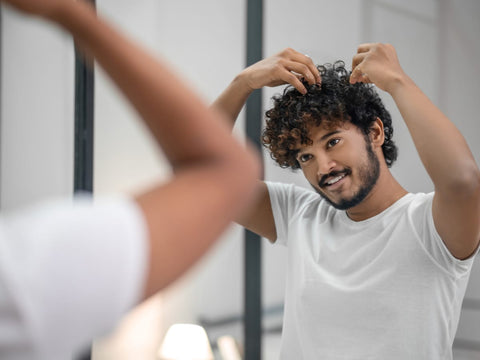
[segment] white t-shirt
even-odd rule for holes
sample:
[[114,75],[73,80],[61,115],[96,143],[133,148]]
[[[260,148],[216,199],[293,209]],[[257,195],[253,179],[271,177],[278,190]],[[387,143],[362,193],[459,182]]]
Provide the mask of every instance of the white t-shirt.
[[146,239],[146,228],[141,212],[134,202],[126,198],[115,197],[92,201],[85,198],[78,198],[74,201],[57,201],[33,207],[23,212],[0,217],[0,358],[4,360],[31,359],[72,359],[73,355],[86,348],[92,339],[109,331],[126,311],[130,309],[140,298],[146,272],[148,246]]
[[453,257],[443,243],[435,228],[432,215],[432,194],[407,194],[381,213],[364,221],[354,222],[342,211],[336,210],[316,193],[296,186],[267,182],[276,226],[277,243],[288,246],[288,263],[281,359],[364,360],[452,360],[452,346],[473,259],[461,261]]

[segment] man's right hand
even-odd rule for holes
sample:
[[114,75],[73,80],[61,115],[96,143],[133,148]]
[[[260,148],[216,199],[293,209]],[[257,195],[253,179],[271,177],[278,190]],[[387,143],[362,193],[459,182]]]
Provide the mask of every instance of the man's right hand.
[[252,65],[241,72],[239,78],[250,91],[264,87],[264,86],[273,87],[285,84],[290,84],[296,88],[299,92],[305,94],[307,91],[300,79],[304,78],[310,84],[321,83],[321,78],[319,72],[310,57],[290,48],[287,48],[274,55],[264,59]]
[[290,84],[303,94],[306,94],[307,90],[300,79],[305,78],[309,84],[320,84],[321,78],[319,72],[310,57],[290,48],[286,48],[280,52],[256,63],[243,70],[230,84],[222,93],[212,105],[212,107],[226,115],[232,126],[245,103],[250,95],[255,89],[259,89],[266,86],[273,87],[286,84]]

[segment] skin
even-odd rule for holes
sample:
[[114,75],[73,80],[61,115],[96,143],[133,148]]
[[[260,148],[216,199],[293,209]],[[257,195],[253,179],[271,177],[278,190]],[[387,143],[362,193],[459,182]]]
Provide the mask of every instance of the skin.
[[246,151],[232,136],[221,115],[210,109],[161,63],[115,30],[107,23],[98,17],[90,5],[83,1],[59,0],[4,0],[3,2],[34,15],[41,16],[55,23],[73,35],[77,44],[89,57],[93,57],[103,68],[140,114],[144,122],[170,162],[175,176],[169,181],[137,195],[135,199],[143,213],[148,230],[149,252],[148,274],[145,280],[143,298],[146,298],[164,288],[190,268],[210,247],[235,217],[241,213],[253,198],[255,183],[259,173],[259,162],[251,151]]
[[[393,45],[376,43],[360,45],[352,60],[351,83],[362,82],[372,83],[392,96],[408,128],[422,162],[434,184],[433,217],[437,231],[453,256],[459,259],[467,259],[479,245],[480,235],[480,171],[462,135],[456,127],[428,98],[405,73],[401,67]],[[251,66],[240,73],[214,103],[213,107],[222,111],[229,117],[232,126],[246,100],[252,91],[263,86],[275,86],[288,83],[304,94],[306,89],[295,80],[303,76],[309,83],[320,82],[318,71],[309,57],[290,49],[284,51]],[[383,211],[406,193],[393,177],[385,163],[379,149],[384,140],[382,120],[378,118],[370,136],[371,145],[380,160],[380,176],[374,188],[360,204],[347,210],[348,217],[356,221],[367,219]],[[366,146],[360,142],[350,142],[351,129],[345,131],[348,147],[332,154],[319,146],[312,150],[316,162],[312,169],[302,166],[302,170],[309,181],[315,184],[320,174],[328,174],[328,170],[354,163],[357,151],[361,153]],[[274,242],[277,236],[267,186],[260,181],[257,186],[259,195],[249,214],[237,219],[240,224]],[[358,188],[358,179],[352,166],[352,176],[344,180],[339,192],[324,192],[334,200],[341,194],[348,196]],[[321,136],[322,129],[312,129],[313,136]]]

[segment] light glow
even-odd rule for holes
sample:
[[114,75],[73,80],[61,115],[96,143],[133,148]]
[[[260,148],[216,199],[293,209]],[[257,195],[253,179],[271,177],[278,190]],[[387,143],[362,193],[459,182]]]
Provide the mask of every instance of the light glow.
[[169,329],[166,334],[158,354],[160,359],[165,360],[214,360],[208,337],[203,327],[193,324],[174,324]]

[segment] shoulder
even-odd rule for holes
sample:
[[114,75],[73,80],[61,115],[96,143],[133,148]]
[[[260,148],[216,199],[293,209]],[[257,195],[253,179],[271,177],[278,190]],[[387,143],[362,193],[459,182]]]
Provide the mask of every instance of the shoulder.
[[291,222],[294,218],[317,217],[325,218],[329,212],[336,210],[333,207],[329,206],[325,200],[317,192],[298,185],[272,182],[266,182],[268,188],[272,209],[274,214],[282,213],[285,218],[288,218]]
[[265,181],[271,198],[284,198],[285,200],[292,201],[304,204],[306,202],[321,202],[322,199],[321,196],[312,190],[290,183],[285,183]]
[[[432,205],[434,193],[409,193],[394,204],[390,210],[390,218],[405,218],[409,227],[415,229],[419,236],[423,236],[425,232],[425,227],[432,225]],[[399,221],[398,224],[406,224],[402,221]]]
[[407,198],[404,205],[409,214],[416,215],[416,218],[422,214],[426,216],[427,215],[432,213],[432,206],[434,195],[434,191],[429,193],[410,193],[406,196]]
[[408,217],[410,225],[413,227],[417,235],[417,238],[427,252],[434,260],[438,264],[443,268],[458,275],[465,274],[470,268],[473,260],[472,257],[466,260],[460,260],[455,258],[445,243],[437,229],[433,215],[433,204],[435,192],[425,193],[412,194],[411,200],[408,207]]

